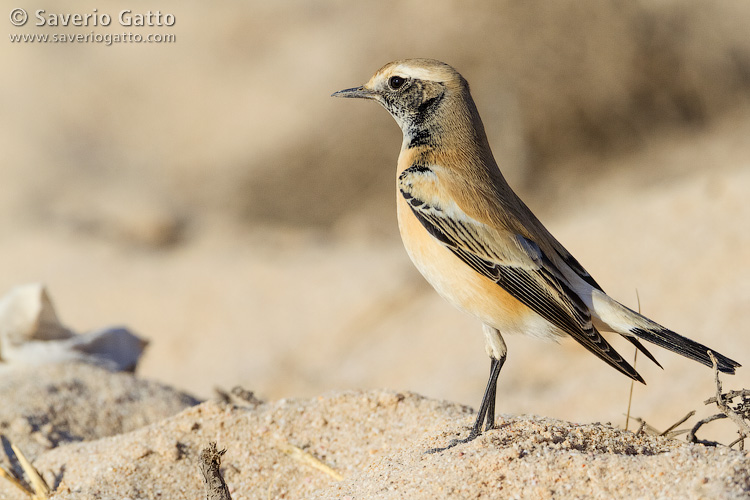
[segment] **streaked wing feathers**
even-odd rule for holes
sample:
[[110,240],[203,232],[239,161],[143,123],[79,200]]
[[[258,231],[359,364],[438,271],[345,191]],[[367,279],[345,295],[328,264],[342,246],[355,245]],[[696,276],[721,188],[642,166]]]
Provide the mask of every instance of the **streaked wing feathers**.
[[399,189],[417,218],[429,233],[449,249],[459,258],[477,272],[495,282],[518,300],[561,330],[570,335],[590,351],[612,366],[631,378],[643,382],[641,377],[614,349],[593,326],[590,314],[584,303],[570,287],[554,265],[535,243],[519,235],[507,235],[504,239],[497,230],[471,218],[453,202],[445,203],[446,195],[441,196],[439,181],[434,171],[423,165],[415,165],[403,171],[399,178]]

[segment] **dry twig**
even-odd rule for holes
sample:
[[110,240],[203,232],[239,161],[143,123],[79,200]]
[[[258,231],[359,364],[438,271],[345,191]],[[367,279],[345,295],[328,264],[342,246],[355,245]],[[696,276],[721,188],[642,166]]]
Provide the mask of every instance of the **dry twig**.
[[335,470],[318,459],[311,454],[285,441],[277,440],[275,444],[277,448],[291,456],[293,459],[306,464],[328,475],[337,481],[343,480],[343,476]]
[[30,497],[33,500],[46,500],[49,498],[50,488],[34,466],[30,462],[17,446],[9,441],[11,449],[23,471],[28,478],[31,488],[25,484],[15,475],[8,471],[0,467],[0,476],[4,477]]
[[29,496],[32,497],[34,493],[22,482],[13,474],[2,467],[0,467],[0,476],[6,479],[23,492]]
[[635,432],[636,435],[643,433],[650,435],[659,435],[660,431],[647,423],[646,421],[639,417],[630,417],[630,419],[635,421],[639,423],[639,427]]
[[[627,408],[626,415],[626,421],[625,430],[627,431],[629,427],[630,415],[631,409],[631,405],[633,397],[634,384],[635,380],[631,379],[630,384],[630,388]],[[637,361],[638,353],[638,349],[636,346],[634,349],[635,353],[634,354],[633,369],[635,369]],[[636,295],[638,303],[638,311],[640,314],[641,310],[640,297],[636,288]]]
[[208,447],[201,451],[199,469],[203,475],[206,494],[206,500],[231,500],[231,496],[224,480],[220,473],[221,457],[226,453],[226,449],[219,451],[215,442],[211,442]]
[[696,411],[694,409],[688,413],[682,418],[658,435],[672,438],[675,436],[689,431],[686,430],[675,430],[675,428],[682,424],[695,415]]
[[214,390],[220,402],[228,404],[234,404],[238,406],[245,406],[256,407],[264,403],[263,401],[256,396],[253,391],[247,390],[240,386],[235,386],[228,392],[215,386]]
[[[720,419],[728,418],[734,422],[737,426],[739,435],[738,439],[732,442],[729,447],[739,444],[739,449],[744,451],[744,440],[750,436],[750,425],[747,424],[750,419],[750,391],[744,389],[740,391],[731,391],[727,393],[722,393],[722,385],[719,376],[718,364],[713,353],[709,349],[708,354],[712,361],[715,376],[716,390],[716,396],[706,400],[703,404],[708,404],[715,403],[721,413],[710,416],[696,423],[689,433],[687,438],[689,442],[713,446],[721,444],[713,441],[701,440],[696,437],[696,432],[704,425],[712,421]],[[743,399],[733,407],[730,406],[736,397],[740,397]]]

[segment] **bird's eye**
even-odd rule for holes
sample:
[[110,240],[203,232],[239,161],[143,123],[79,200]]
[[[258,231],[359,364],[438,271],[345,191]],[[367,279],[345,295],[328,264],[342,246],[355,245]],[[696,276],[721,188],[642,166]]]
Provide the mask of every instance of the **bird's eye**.
[[403,86],[406,80],[403,78],[399,76],[392,76],[388,81],[389,85],[392,89],[396,90]]

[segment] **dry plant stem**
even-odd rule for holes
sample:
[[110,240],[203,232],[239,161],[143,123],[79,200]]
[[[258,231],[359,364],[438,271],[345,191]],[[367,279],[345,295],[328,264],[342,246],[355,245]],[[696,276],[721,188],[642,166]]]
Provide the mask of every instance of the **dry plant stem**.
[[[675,428],[682,424],[690,418],[695,415],[696,411],[692,410],[681,419],[676,422],[660,434],[660,436],[666,436],[672,432]],[[685,431],[676,431],[680,433]]]
[[[721,399],[732,399],[740,397],[750,397],[750,390],[746,389],[742,389],[741,391],[730,391],[726,393],[725,392]],[[717,402],[716,396],[712,396],[702,403],[705,405]]]
[[[634,380],[631,379],[629,396],[627,409],[626,416],[626,421],[625,430],[627,431],[629,427],[630,416],[632,399],[633,397],[634,384]],[[634,356],[633,367],[635,370],[637,359],[638,353],[638,349],[636,347]]]
[[716,359],[712,352],[709,349],[708,354],[712,361],[715,376],[716,390],[716,396],[708,399],[703,404],[715,403],[722,413],[711,416],[698,422],[691,430],[687,437],[688,441],[711,446],[716,446],[721,444],[716,442],[697,439],[695,434],[700,427],[712,421],[725,418],[729,418],[738,426],[739,438],[731,443],[730,447],[738,443],[740,444],[740,449],[744,449],[744,439],[750,435],[750,427],[747,423],[744,418],[728,405],[727,401],[731,401],[734,397],[747,395],[749,391],[744,389],[741,391],[731,391],[726,394],[722,394],[722,385],[719,376],[719,372]]
[[245,406],[256,407],[264,403],[263,401],[255,396],[254,392],[247,390],[240,386],[235,386],[228,392],[218,387],[214,387],[214,391],[219,401],[220,401],[226,404],[234,404],[238,406]]
[[200,455],[200,460],[199,469],[203,475],[206,494],[206,500],[232,500],[229,491],[220,472],[221,458],[226,452],[226,449],[219,451],[215,442],[211,442],[207,448],[203,449]]
[[236,386],[231,389],[230,394],[244,403],[253,406],[257,406],[263,403],[263,401],[256,397],[253,391],[248,390],[240,386]]
[[720,419],[726,418],[726,415],[721,414],[717,414],[701,420],[695,424],[688,434],[686,438],[688,442],[702,444],[706,446],[717,446],[721,444],[717,442],[708,440],[701,440],[696,437],[696,432],[704,425],[712,421]]
[[632,420],[639,423],[639,427],[635,432],[636,435],[643,433],[650,435],[659,435],[661,434],[659,430],[649,425],[646,421],[639,417],[631,417]]
[[737,439],[729,444],[728,447],[733,447],[734,445],[739,443],[740,445],[739,447],[740,451],[744,451],[744,437],[738,437]]
[[675,430],[664,436],[670,439],[674,439],[683,434],[687,434],[690,430],[686,428],[685,429],[681,429]]
[[219,402],[226,404],[231,404],[232,398],[230,394],[219,387],[214,387],[214,389],[215,395]]
[[[634,382],[635,382],[632,378],[630,382],[630,387],[628,403],[626,415],[626,421],[625,430],[627,431],[629,427],[630,416],[632,399],[633,398]],[[638,351],[637,347],[633,350],[635,351],[634,355],[633,368],[636,368],[637,359],[638,355]],[[636,296],[638,304],[638,312],[641,313],[641,309],[640,298],[636,288]]]
[[732,400],[727,395],[723,396],[721,392],[722,388],[716,359],[712,352],[708,350],[708,353],[712,361],[714,369],[717,390],[716,399],[716,403],[720,410],[738,426],[741,440],[750,435],[750,427],[744,419],[725,402],[727,400]]
[[4,477],[6,479],[14,485],[19,489],[30,497],[33,497],[34,493],[30,490],[20,481],[12,474],[0,466],[0,477]]
[[[736,390],[730,391],[724,394],[722,398],[725,400],[731,400],[737,397],[750,397],[750,390],[745,389],[741,390]],[[713,396],[704,401],[705,406],[706,405],[717,402],[717,396]]]
[[291,456],[293,459],[306,464],[328,475],[337,481],[343,480],[343,476],[329,466],[325,464],[309,453],[285,441],[278,440],[275,444],[277,448]]
[[639,423],[639,427],[635,432],[636,434],[645,433],[649,435],[668,437],[670,439],[681,434],[688,432],[688,429],[674,430],[677,427],[682,424],[694,415],[696,411],[691,411],[664,431],[660,431],[647,423],[646,421],[639,417],[632,417],[632,420]]
[[28,478],[33,490],[32,500],[44,500],[48,498],[50,490],[49,487],[33,465],[30,462],[21,451],[21,450],[11,443],[11,448]]
[[636,435],[638,435],[644,432],[644,429],[649,425],[644,421],[646,420],[637,419],[640,420],[640,424],[638,430],[636,431]]

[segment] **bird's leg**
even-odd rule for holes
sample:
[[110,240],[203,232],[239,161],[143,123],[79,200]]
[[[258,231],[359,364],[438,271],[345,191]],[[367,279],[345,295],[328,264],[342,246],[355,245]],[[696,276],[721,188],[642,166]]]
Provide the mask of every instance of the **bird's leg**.
[[491,366],[490,375],[478,413],[474,424],[467,438],[452,440],[446,447],[430,449],[425,453],[432,453],[441,452],[463,443],[467,443],[477,438],[482,432],[482,425],[485,424],[484,429],[489,430],[494,429],[494,421],[495,405],[497,382],[498,377],[507,355],[504,353],[500,359],[491,358]]
[[501,359],[491,359],[490,378],[493,379],[491,393],[486,416],[485,431],[494,429],[495,425],[495,411],[496,395],[497,381],[498,377],[507,356],[503,356]]
[[483,425],[485,430],[490,430],[494,428],[495,416],[495,409],[497,382],[498,377],[507,356],[507,347],[500,333],[496,328],[483,324],[483,331],[485,335],[485,349],[491,360],[490,375],[480,406],[475,422],[467,438],[458,440],[453,440],[445,447],[428,450],[427,453],[434,453],[443,451],[462,443],[467,443],[477,438],[482,432]]
[[482,427],[484,423],[484,430],[490,430],[494,428],[495,406],[497,382],[498,377],[506,358],[505,354],[498,359],[491,358],[491,364],[490,375],[480,406],[476,419],[468,438],[464,442],[468,442],[479,436],[482,432]]
[[487,353],[491,360],[490,377],[481,403],[479,412],[471,434],[475,437],[481,434],[483,423],[485,430],[490,430],[494,428],[496,395],[497,379],[507,356],[507,347],[498,329],[483,323],[483,332],[485,336],[485,348]]

